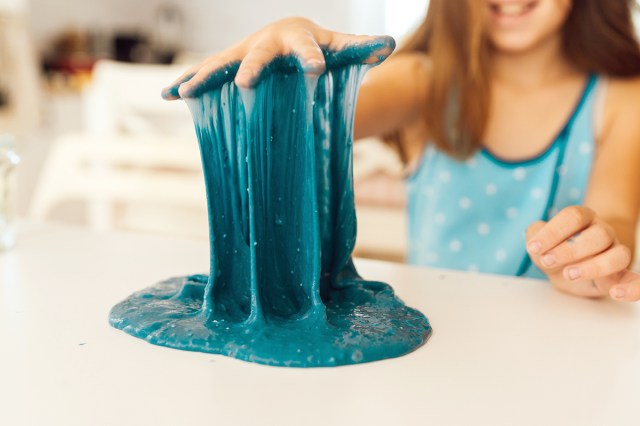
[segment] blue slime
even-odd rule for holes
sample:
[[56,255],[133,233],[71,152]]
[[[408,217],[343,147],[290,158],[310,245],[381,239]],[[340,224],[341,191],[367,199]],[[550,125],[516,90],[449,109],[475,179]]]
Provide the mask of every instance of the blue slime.
[[405,355],[425,343],[432,331],[426,316],[402,303],[386,283],[362,280],[350,259],[357,235],[352,176],[352,130],[357,89],[369,65],[359,64],[376,46],[360,46],[327,55],[327,71],[319,76],[305,75],[292,57],[276,58],[261,75],[255,89],[239,89],[232,81],[238,66],[233,64],[213,75],[196,97],[187,100],[197,132],[206,183],[210,232],[210,274],[172,278],[130,296],[110,311],[111,325],[154,344],[180,349],[226,355],[247,361],[276,366],[317,367],[361,363]]

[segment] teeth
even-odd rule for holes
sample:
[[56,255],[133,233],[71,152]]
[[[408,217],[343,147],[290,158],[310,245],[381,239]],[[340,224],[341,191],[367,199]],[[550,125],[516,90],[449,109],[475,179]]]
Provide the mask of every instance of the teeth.
[[504,3],[498,5],[498,12],[502,14],[510,16],[514,16],[519,15],[525,12],[527,8],[527,4],[511,3]]

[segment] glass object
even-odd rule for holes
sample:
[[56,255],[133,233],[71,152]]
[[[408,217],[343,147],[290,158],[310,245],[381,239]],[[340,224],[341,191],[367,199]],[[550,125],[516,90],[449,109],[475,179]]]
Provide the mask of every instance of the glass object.
[[15,170],[20,161],[20,159],[16,151],[15,139],[9,134],[0,135],[0,251],[7,250],[14,246],[15,240],[14,211],[15,209]]

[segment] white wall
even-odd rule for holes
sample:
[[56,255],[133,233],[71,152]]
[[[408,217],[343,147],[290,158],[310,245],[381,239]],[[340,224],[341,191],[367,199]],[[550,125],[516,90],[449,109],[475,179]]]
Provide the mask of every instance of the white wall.
[[27,4],[27,0],[0,0],[0,12],[22,13],[26,8]]
[[364,33],[384,33],[384,0],[233,0],[229,1],[215,0],[29,0],[30,25],[37,44],[43,46],[52,35],[66,27],[74,25],[96,29],[135,28],[152,28],[155,21],[155,12],[159,6],[169,3],[177,6],[182,10],[185,24],[184,41],[188,49],[200,52],[211,52],[222,49],[264,25],[281,17],[299,15],[312,18],[324,26],[340,31]]
[[429,2],[429,0],[385,0],[384,22],[384,26],[388,34],[400,41],[405,37],[415,30],[420,23],[424,20]]

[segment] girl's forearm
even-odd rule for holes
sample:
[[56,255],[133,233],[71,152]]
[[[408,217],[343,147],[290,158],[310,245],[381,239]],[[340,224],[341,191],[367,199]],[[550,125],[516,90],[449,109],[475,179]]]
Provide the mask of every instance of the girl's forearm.
[[613,217],[602,217],[601,219],[613,228],[618,239],[621,243],[629,248],[633,257],[635,255],[635,251],[637,239],[637,224],[625,218]]

